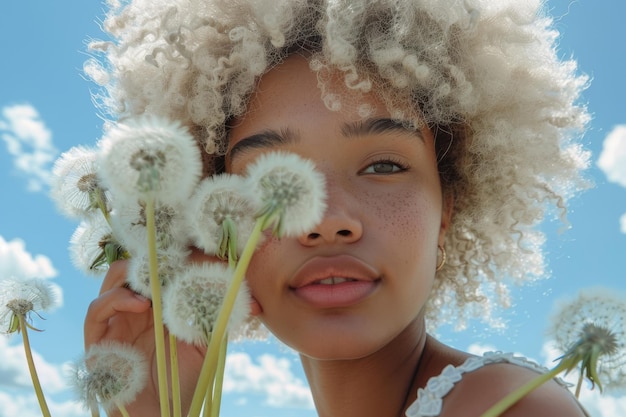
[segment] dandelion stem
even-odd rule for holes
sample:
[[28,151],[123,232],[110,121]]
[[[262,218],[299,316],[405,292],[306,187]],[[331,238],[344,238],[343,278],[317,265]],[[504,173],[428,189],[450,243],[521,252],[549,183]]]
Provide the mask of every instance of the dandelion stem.
[[227,335],[223,339],[220,348],[218,363],[215,380],[214,392],[211,410],[211,417],[219,417],[221,403],[223,383],[227,350],[228,339]]
[[99,187],[94,191],[95,195],[94,197],[97,206],[100,210],[108,224],[110,225],[110,214],[107,208],[106,199],[106,197],[103,190]]
[[516,390],[510,393],[495,404],[491,408],[481,415],[481,417],[496,417],[500,415],[529,393],[554,377],[566,369],[571,369],[571,360],[564,359],[556,367],[532,380],[527,383]]
[[580,393],[581,389],[583,380],[584,378],[584,362],[581,362],[581,368],[575,391],[575,396],[578,400]]
[[166,364],[165,343],[165,339],[162,311],[162,303],[160,287],[160,280],[158,276],[158,264],[156,246],[155,204],[154,198],[149,198],[145,208],[148,243],[150,282],[152,299],[155,342],[157,365],[161,417],[170,417],[169,396]]
[[202,404],[210,382],[215,378],[217,363],[221,344],[225,334],[228,321],[233,308],[234,302],[240,287],[254,251],[261,234],[265,218],[262,217],[257,220],[235,269],[231,283],[225,296],[224,301],[213,329],[212,337],[211,337],[191,405],[189,417],[195,417],[200,415]]
[[28,333],[27,324],[24,315],[18,315],[19,324],[22,334],[24,348],[29,369],[35,391],[42,413],[43,417],[50,417],[50,412],[47,405],[36,370],[33,358]]
[[211,378],[209,381],[206,392],[204,403],[203,413],[203,417],[209,417],[212,413],[213,402],[215,382],[215,378]]
[[211,412],[212,400],[212,388],[213,388],[212,384],[208,384],[210,385],[205,396],[204,401],[204,405],[203,410],[202,417],[210,417]]
[[171,375],[172,404],[174,417],[182,417],[182,408],[181,403],[179,369],[177,347],[177,339],[171,332],[169,335],[169,344]]
[[118,404],[118,408],[123,417],[130,417],[130,416],[126,408],[122,405]]

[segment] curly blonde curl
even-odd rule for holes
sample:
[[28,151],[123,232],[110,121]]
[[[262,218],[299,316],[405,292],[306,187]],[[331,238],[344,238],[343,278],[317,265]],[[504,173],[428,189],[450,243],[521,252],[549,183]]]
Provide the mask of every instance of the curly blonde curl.
[[[536,227],[550,212],[565,220],[566,200],[587,185],[580,173],[588,164],[589,154],[577,143],[589,119],[585,106],[578,103],[588,78],[577,74],[576,62],[559,58],[556,48],[558,33],[552,26],[552,20],[543,13],[541,1],[437,0],[136,0],[122,3],[112,1],[103,26],[111,40],[90,42],[94,57],[85,63],[85,72],[103,88],[95,98],[102,110],[113,118],[120,119],[150,113],[186,123],[209,155],[217,157],[226,153],[228,120],[245,112],[248,99],[260,76],[291,53],[304,50],[311,54],[311,66],[322,78],[326,68],[342,71],[347,88],[366,92],[383,82],[385,101],[391,114],[400,119],[416,111],[435,134],[444,191],[454,200],[454,218],[446,239],[447,263],[438,273],[427,315],[431,324],[454,321],[460,328],[471,315],[493,320],[492,307],[508,305],[508,284],[531,281],[544,276],[543,235]],[[332,92],[323,90],[328,107],[335,110],[342,104]]]

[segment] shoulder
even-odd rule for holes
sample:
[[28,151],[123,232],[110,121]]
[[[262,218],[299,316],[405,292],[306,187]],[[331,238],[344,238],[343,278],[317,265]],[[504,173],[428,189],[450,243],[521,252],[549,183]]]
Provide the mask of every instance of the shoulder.
[[[518,364],[503,362],[487,364],[473,371],[465,373],[462,378],[450,392],[443,402],[441,417],[462,415],[469,416],[479,416],[490,407],[505,396],[540,375],[538,371]],[[530,415],[534,417],[551,417],[556,415],[566,417],[586,417],[585,413],[575,398],[567,388],[559,384],[555,380],[550,380],[531,392],[502,414],[503,417],[526,417]]]

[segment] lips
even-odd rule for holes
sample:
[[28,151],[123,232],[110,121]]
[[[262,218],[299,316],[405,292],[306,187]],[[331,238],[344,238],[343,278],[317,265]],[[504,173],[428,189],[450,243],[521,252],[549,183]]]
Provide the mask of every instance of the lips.
[[327,257],[315,257],[303,264],[296,272],[290,282],[290,288],[295,296],[309,305],[320,308],[327,308],[346,307],[360,302],[375,290],[378,285],[380,274],[373,268],[357,258],[347,255]]

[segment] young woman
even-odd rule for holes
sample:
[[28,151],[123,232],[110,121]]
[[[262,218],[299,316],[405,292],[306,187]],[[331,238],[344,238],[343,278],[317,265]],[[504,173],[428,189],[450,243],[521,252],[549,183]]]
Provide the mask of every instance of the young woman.
[[[88,62],[87,71],[108,88],[102,102],[121,119],[147,113],[179,120],[189,127],[206,151],[206,175],[223,170],[240,175],[262,154],[278,150],[292,152],[312,161],[327,181],[327,208],[319,225],[295,238],[266,238],[254,256],[247,275],[252,313],[279,339],[300,353],[319,416],[478,416],[500,398],[538,375],[533,366],[505,355],[478,359],[439,343],[427,333],[429,328],[446,321],[460,321],[479,310],[492,320],[491,306],[506,303],[506,280],[526,281],[543,272],[539,233],[533,229],[551,203],[563,216],[564,202],[582,183],[578,173],[586,165],[586,154],[572,140],[588,120],[585,108],[575,104],[586,80],[576,75],[574,63],[560,61],[553,47],[556,35],[537,3],[428,0],[380,1],[201,1],[159,2],[138,0],[112,9],[104,24],[115,42],[91,44],[105,51],[109,66]],[[122,261],[111,266],[99,297],[90,305],[85,324],[86,346],[108,340],[121,340],[154,356],[154,336],[149,302],[125,287],[126,267]],[[504,416],[585,416],[584,412],[566,389],[552,380],[520,401]],[[184,402],[188,407],[203,350],[180,343]],[[159,415],[156,384],[149,385],[128,409],[133,416]],[[209,257],[195,249],[191,261],[202,262]]]

